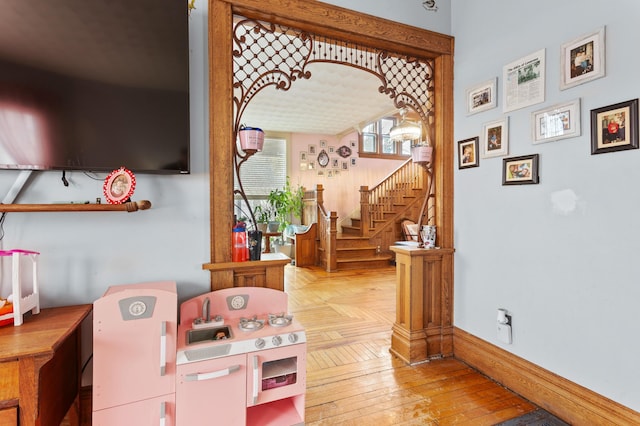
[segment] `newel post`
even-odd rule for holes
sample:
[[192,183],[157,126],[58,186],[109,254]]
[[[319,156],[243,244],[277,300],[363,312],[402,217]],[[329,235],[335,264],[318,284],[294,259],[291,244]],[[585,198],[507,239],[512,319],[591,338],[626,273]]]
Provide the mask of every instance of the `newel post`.
[[330,215],[330,222],[328,240],[328,245],[327,249],[328,253],[327,260],[327,272],[337,271],[337,212],[331,210]]
[[369,197],[370,191],[368,190],[368,186],[361,186],[360,189],[360,236],[366,237],[369,236],[371,225]]

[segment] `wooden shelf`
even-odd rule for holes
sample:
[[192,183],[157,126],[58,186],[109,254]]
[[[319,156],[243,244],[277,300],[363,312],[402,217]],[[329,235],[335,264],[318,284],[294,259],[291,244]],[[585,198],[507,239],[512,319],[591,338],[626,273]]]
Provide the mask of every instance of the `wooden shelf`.
[[134,212],[140,210],[146,210],[151,208],[151,202],[147,200],[133,201],[121,204],[97,204],[93,203],[83,204],[74,203],[66,204],[0,204],[0,212],[73,212],[106,211],[121,211]]

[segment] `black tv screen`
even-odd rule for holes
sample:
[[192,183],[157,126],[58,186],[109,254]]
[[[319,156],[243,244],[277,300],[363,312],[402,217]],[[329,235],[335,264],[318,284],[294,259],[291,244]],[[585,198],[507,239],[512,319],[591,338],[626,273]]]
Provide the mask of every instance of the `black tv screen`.
[[187,0],[2,0],[0,15],[0,169],[111,171],[123,166],[137,173],[189,173],[189,53]]

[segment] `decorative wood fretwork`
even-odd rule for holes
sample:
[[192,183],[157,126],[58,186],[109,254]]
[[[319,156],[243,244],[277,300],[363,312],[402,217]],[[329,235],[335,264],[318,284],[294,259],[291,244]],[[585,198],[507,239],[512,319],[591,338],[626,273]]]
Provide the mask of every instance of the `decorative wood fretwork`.
[[247,19],[236,16],[233,34],[233,58],[234,64],[233,95],[235,123],[234,130],[237,135],[243,112],[254,96],[266,87],[273,86],[279,90],[288,90],[297,79],[311,79],[311,73],[308,69],[308,65],[314,63],[331,63],[349,66],[371,73],[381,80],[379,92],[390,97],[397,108],[407,107],[416,111],[423,122],[431,127],[434,115],[434,61],[430,59],[423,59],[397,55],[385,51],[325,37],[277,24]]

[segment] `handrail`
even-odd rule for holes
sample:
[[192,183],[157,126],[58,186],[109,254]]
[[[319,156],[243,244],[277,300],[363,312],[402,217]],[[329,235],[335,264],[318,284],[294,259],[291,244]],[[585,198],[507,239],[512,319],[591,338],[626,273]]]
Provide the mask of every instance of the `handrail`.
[[[434,208],[435,198],[430,194],[433,187],[433,178],[428,169],[421,165],[408,160],[391,173],[382,181],[371,189],[366,186],[360,186],[360,236],[367,238],[375,245],[386,248],[396,242],[397,234],[394,229],[402,216],[411,217],[416,216],[414,221],[422,223],[429,223],[430,221],[423,222],[418,211],[420,204],[424,203],[420,213],[427,212],[427,217]],[[326,209],[323,199],[324,187],[319,183],[315,190],[316,212],[316,221],[318,225],[317,242],[318,258],[327,271],[337,270],[337,213]]]
[[409,160],[408,160],[397,169],[390,174],[382,181],[371,189],[365,186],[361,187],[361,236],[368,236],[370,229],[375,229],[377,222],[383,222],[385,219],[385,214],[394,211],[394,206],[402,203],[405,198],[415,196],[418,192],[422,192],[426,186],[425,175],[419,165]]

